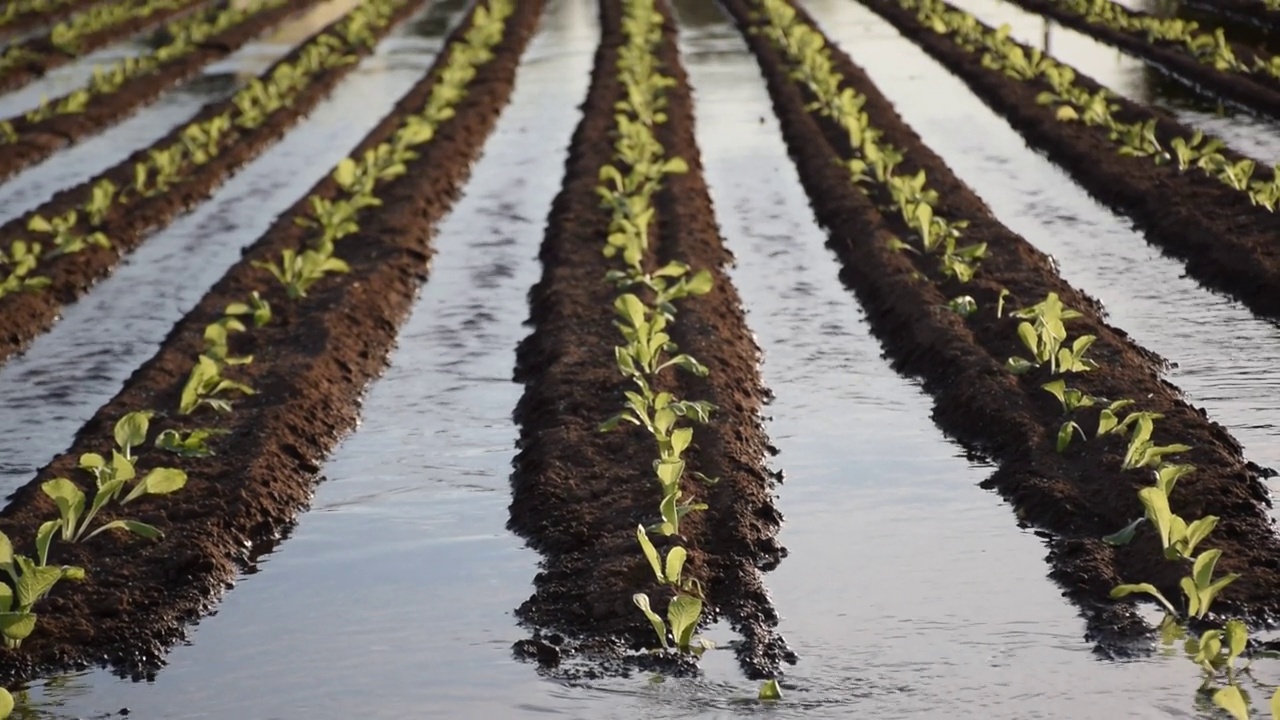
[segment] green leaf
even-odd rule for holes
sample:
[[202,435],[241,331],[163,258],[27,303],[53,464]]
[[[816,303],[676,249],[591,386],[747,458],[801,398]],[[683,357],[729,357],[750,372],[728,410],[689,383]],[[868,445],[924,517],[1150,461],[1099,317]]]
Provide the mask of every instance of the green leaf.
[[121,480],[130,480],[136,477],[136,470],[132,461],[127,457],[113,449],[111,464],[113,478]]
[[125,504],[144,495],[160,495],[172,493],[180,489],[186,484],[187,476],[183,470],[172,468],[154,468],[141,481],[136,484],[130,492],[120,503]]
[[1217,562],[1223,553],[1221,549],[1210,549],[1195,558],[1193,566],[1193,577],[1196,588],[1205,588],[1209,586],[1211,582],[1213,572]]
[[683,567],[687,559],[687,552],[683,547],[677,546],[668,551],[666,563],[665,581],[669,584],[678,586],[680,582]]
[[1228,648],[1228,664],[1233,666],[1235,660],[1243,653],[1247,645],[1248,632],[1244,622],[1238,619],[1227,620],[1225,627],[1225,632]]
[[679,458],[692,442],[693,434],[693,428],[688,427],[684,428],[678,428],[672,431],[671,436],[672,451],[675,457]]
[[1133,540],[1137,529],[1140,524],[1146,521],[1146,517],[1140,517],[1130,523],[1120,530],[1115,533],[1102,537],[1101,540],[1109,545],[1118,546],[1126,545]]
[[1146,510],[1146,517],[1157,527],[1161,540],[1161,549],[1169,548],[1173,513],[1170,510],[1167,497],[1161,489],[1156,487],[1147,487],[1139,491],[1139,498]]
[[649,620],[660,640],[663,649],[668,649],[669,645],[666,632],[666,626],[662,619],[655,613],[651,609],[649,598],[646,593],[638,593],[633,596],[633,602],[644,614]]
[[45,495],[54,501],[58,509],[63,525],[64,538],[74,531],[84,510],[86,497],[79,487],[66,478],[55,478],[42,484],[41,488]]
[[1083,432],[1075,422],[1071,421],[1062,424],[1057,435],[1056,450],[1060,455],[1068,448],[1074,433],[1078,430],[1083,438]]
[[776,701],[782,699],[782,693],[779,685],[777,679],[771,679],[764,682],[761,687],[758,694],[758,699],[764,701]]
[[[1233,684],[1214,692],[1212,699],[1213,703],[1227,712],[1237,720],[1249,720],[1250,712],[1248,704],[1239,688]],[[1273,698],[1273,709],[1275,704]]]
[[653,572],[659,583],[664,582],[664,578],[659,553],[648,537],[643,525],[637,525],[637,538],[644,554],[648,560]]
[[129,520],[117,520],[105,524],[96,529],[85,538],[86,540],[93,537],[98,534],[113,529],[122,529],[147,539],[158,539],[163,537],[163,533],[157,528],[151,525],[137,521]]
[[1173,488],[1178,480],[1194,471],[1196,469],[1194,465],[1186,464],[1164,464],[1155,469],[1156,479],[1156,485],[1162,489],[1166,495],[1171,496]]
[[1270,702],[1270,709],[1273,720],[1280,720],[1280,688],[1277,688],[1276,692],[1272,696]]
[[145,443],[149,425],[149,420],[153,413],[146,411],[135,411],[127,414],[118,421],[114,429],[114,438],[118,447],[123,448],[127,451],[131,448],[138,447]]
[[679,481],[683,474],[686,463],[682,460],[675,460],[673,461],[658,461],[656,467],[657,476],[663,488],[667,488],[678,487]]
[[61,526],[63,521],[59,520],[52,520],[42,523],[37,532],[36,539],[36,547],[39,564],[43,566],[47,564],[48,551],[54,535]]
[[1151,595],[1155,598],[1172,614],[1176,615],[1177,613],[1173,606],[1159,591],[1155,586],[1148,583],[1140,583],[1138,584],[1125,584],[1119,585],[1111,590],[1110,595],[1111,599],[1116,599],[1124,597],[1134,593],[1143,593]]
[[709,271],[704,269],[697,272],[687,280],[685,286],[689,295],[704,295],[710,292],[713,286],[713,279],[712,275]]
[[11,566],[14,561],[14,556],[12,544],[8,537],[2,532],[0,532],[0,568]]
[[4,720],[10,716],[15,708],[15,702],[13,697],[7,689],[0,688],[0,720]]
[[1066,388],[1064,379],[1057,379],[1042,385],[1042,389],[1050,393],[1055,396],[1063,407],[1066,408],[1066,401],[1065,394]]
[[60,567],[37,566],[28,562],[24,564],[19,557],[19,563],[24,565],[22,574],[16,584],[16,595],[18,608],[29,608],[46,595],[62,577],[62,571]]
[[1219,518],[1216,516],[1205,516],[1189,524],[1184,539],[1185,547],[1182,554],[1188,557],[1193,554],[1196,547],[1217,525]]
[[692,638],[702,611],[702,601],[698,598],[691,595],[679,594],[669,602],[667,613],[667,618],[678,648],[688,650],[691,644]]
[[34,630],[36,626],[37,616],[29,612],[2,612],[0,616],[0,634],[9,640],[19,642],[27,638]]

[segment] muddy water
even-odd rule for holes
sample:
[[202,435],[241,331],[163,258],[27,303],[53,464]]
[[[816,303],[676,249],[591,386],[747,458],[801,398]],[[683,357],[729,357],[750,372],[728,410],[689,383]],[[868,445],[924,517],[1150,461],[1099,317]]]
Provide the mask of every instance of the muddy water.
[[[146,242],[111,276],[78,303],[68,308],[61,322],[34,342],[28,352],[0,368],[0,473],[0,492],[7,493],[68,443],[75,430],[113,394],[139,363],[151,356],[171,327],[240,256],[240,248],[258,238],[282,210],[301,196],[390,110],[396,101],[430,66],[449,26],[435,21],[456,18],[464,2],[441,2],[387,39],[304,121],[288,133],[284,139],[227,182],[211,199]],[[424,23],[432,34],[418,34]],[[138,119],[154,118],[152,109]],[[145,299],[138,292],[143,286],[148,288]]]
[[[1280,445],[1275,438],[1280,416],[1280,381],[1273,369],[1280,366],[1280,329],[1272,322],[1255,318],[1243,306],[1205,290],[1183,275],[1182,263],[1159,255],[1126,221],[1095,202],[1054,165],[1028,148],[1018,135],[965,88],[962,83],[863,6],[834,0],[815,0],[808,5],[828,34],[862,65],[926,143],[983,197],[1001,220],[1058,261],[1064,276],[1073,284],[1104,301],[1113,323],[1130,332],[1139,343],[1178,365],[1167,377],[1244,444],[1250,460],[1280,469]],[[949,98],[944,108],[935,102],[940,95]]]
[[1047,46],[1052,56],[1073,66],[1122,96],[1141,103],[1163,107],[1176,115],[1183,123],[1224,140],[1228,145],[1267,164],[1280,163],[1280,134],[1276,133],[1272,122],[1247,113],[1219,107],[1215,102],[1194,94],[1185,86],[1169,78],[1142,61],[1078,32],[1060,26],[1004,0],[950,0],[952,4],[973,14],[985,23],[994,26],[1009,24],[1014,39],[1043,50]]
[[[296,45],[296,35],[316,31],[316,19],[348,8],[354,0],[327,0],[306,13],[296,16],[281,24],[275,32],[245,45],[227,57],[206,66],[189,82],[164,94],[155,102],[119,124],[64,151],[0,184],[0,223],[5,222],[48,200],[55,192],[83,181],[122,161],[138,149],[148,146],[194,116],[204,105],[227,98],[243,83],[264,71]],[[41,97],[56,97],[82,86],[92,74],[92,63],[81,78],[61,81],[52,89],[39,82],[17,92],[0,96],[0,118],[7,117],[39,104]],[[95,61],[96,65],[130,53],[117,46],[100,52],[115,54]]]

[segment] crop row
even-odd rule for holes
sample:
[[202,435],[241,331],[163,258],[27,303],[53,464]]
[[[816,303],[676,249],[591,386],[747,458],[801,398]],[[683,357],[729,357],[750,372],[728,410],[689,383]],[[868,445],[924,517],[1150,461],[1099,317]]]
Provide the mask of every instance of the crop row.
[[6,271],[0,282],[0,327],[0,359],[6,358],[52,324],[62,303],[70,301],[111,270],[117,260],[174,218],[182,210],[207,196],[223,178],[282,136],[282,129],[313,107],[396,22],[425,0],[365,0],[227,99],[208,104],[195,119],[93,179],[58,194],[49,201],[0,228],[0,267]]
[[[1051,260],[997,222],[983,203],[905,125],[862,71],[825,40],[803,13],[782,0],[726,0],[761,63],[790,148],[820,221],[830,228],[831,241],[874,329],[901,370],[922,377],[936,400],[935,420],[948,432],[1001,462],[990,482],[1016,506],[1020,518],[1049,530],[1053,575],[1086,615],[1091,635],[1113,653],[1148,630],[1132,610],[1108,597],[1122,577],[1149,577],[1159,589],[1179,588],[1180,576],[1155,561],[1163,555],[1154,538],[1129,521],[1143,512],[1136,495],[1153,473],[1176,474],[1165,458],[1182,452],[1192,457],[1198,472],[1179,488],[1177,502],[1184,517],[1221,516],[1214,537],[1226,571],[1251,570],[1231,586],[1231,608],[1260,619],[1274,611],[1269,590],[1277,578],[1265,565],[1253,572],[1254,544],[1277,545],[1261,502],[1266,493],[1257,475],[1248,471],[1236,442],[1185,403],[1160,377],[1158,361],[1102,321],[1097,304],[1057,277]],[[960,229],[967,245],[986,244],[981,264],[966,281],[922,249],[921,221],[910,222],[889,191],[895,176],[917,179],[934,216],[969,225]],[[859,172],[867,159],[888,147],[894,148],[897,170],[880,183],[875,172]],[[1106,545],[1100,538],[1129,523],[1138,540],[1128,545]],[[866,130],[873,128],[877,150],[867,153]],[[854,122],[840,119],[845,107],[856,107]],[[1241,492],[1255,499],[1240,504]]]
[[[234,571],[233,559],[281,529],[307,500],[317,468],[314,463],[354,421],[358,394],[380,368],[424,272],[423,258],[432,223],[444,213],[511,88],[516,64],[539,15],[539,5],[492,0],[477,6],[431,70],[360,145],[271,228],[176,327],[159,350],[79,434],[75,445],[17,493],[2,515],[7,536],[19,539],[37,528],[11,563],[20,571],[5,588],[25,601],[23,622],[0,623],[6,639],[30,643],[0,659],[0,670],[9,682],[33,672],[28,651],[46,662],[107,655],[119,661],[147,662],[136,649],[171,639]],[[356,233],[362,239],[350,250],[349,276],[315,278],[303,291],[271,269],[282,258],[322,249],[335,262],[334,241]],[[137,592],[139,583],[149,588],[111,635],[100,628],[88,636],[78,612],[98,616],[102,606],[122,607],[118,592]],[[56,612],[36,627],[33,609],[54,583],[32,584],[22,579],[30,567],[43,576],[85,580],[78,593],[57,588]],[[356,212],[335,239],[312,213],[319,203],[353,201],[385,212]],[[166,503],[138,502],[147,524],[120,516],[119,504],[179,489]],[[94,455],[80,449],[98,443],[109,419],[116,419],[113,446]],[[116,529],[180,545],[176,552],[127,540]],[[172,552],[191,554],[201,563],[174,574]],[[520,30],[508,43],[507,21],[519,11]],[[502,62],[482,79],[478,75],[500,55]],[[52,509],[59,519],[40,519]]]
[[529,294],[531,334],[518,346],[516,377],[525,387],[514,416],[520,426],[509,526],[543,556],[532,593],[516,613],[534,635],[515,644],[515,653],[553,668],[563,657],[584,656],[607,671],[697,672],[697,625],[725,620],[741,638],[732,649],[747,676],[768,680],[793,656],[775,630],[778,620],[761,575],[782,559],[771,477],[764,465],[767,445],[760,414],[766,393],[759,379],[759,358],[736,291],[724,271],[731,258],[719,234],[695,139],[693,100],[677,47],[675,25],[665,2],[599,0],[601,35],[582,112],[568,151],[563,182],[552,204],[541,248],[542,276]]
[[206,0],[116,0],[92,6],[55,25],[46,34],[9,45],[0,54],[0,92],[8,92],[26,84],[55,68],[107,44],[163,22],[169,18],[188,11],[202,4]]
[[1149,241],[1187,259],[1189,272],[1203,282],[1239,298],[1260,314],[1280,317],[1280,297],[1270,290],[1280,278],[1280,265],[1268,248],[1280,221],[1275,212],[1280,198],[1280,178],[1274,168],[1266,168],[1164,115],[1124,99],[1069,66],[1010,39],[1008,28],[994,29],[940,0],[863,0],[958,75],[984,100],[1102,201],[1134,217],[1145,227]]
[[644,428],[656,443],[657,456],[652,463],[659,490],[658,523],[636,527],[637,540],[658,584],[672,590],[665,611],[666,621],[652,608],[648,593],[636,593],[632,599],[653,626],[662,649],[699,654],[712,643],[694,635],[703,611],[704,589],[697,580],[682,576],[688,550],[678,543],[669,544],[664,557],[649,538],[650,531],[668,538],[680,538],[682,517],[707,509],[707,504],[687,502],[682,485],[690,475],[706,483],[716,480],[686,470],[685,451],[694,443],[694,425],[708,423],[715,408],[705,401],[685,400],[660,389],[664,370],[683,370],[705,377],[709,370],[688,354],[681,353],[669,334],[676,317],[676,302],[693,295],[710,293],[713,278],[707,270],[695,271],[683,262],[671,261],[653,270],[645,267],[650,256],[649,235],[655,212],[652,199],[667,175],[688,172],[684,158],[666,156],[654,128],[667,121],[664,91],[676,81],[663,74],[654,50],[662,41],[663,18],[652,0],[624,0],[622,25],[625,41],[618,53],[617,72],[624,99],[617,104],[613,163],[600,168],[597,191],[612,214],[603,254],[621,259],[623,268],[610,270],[604,278],[619,292],[613,305],[624,344],[614,348],[618,370],[635,388],[625,393],[625,409],[604,423],[602,430],[612,430],[624,422]]
[[39,107],[0,122],[0,180],[7,179],[23,169],[42,161],[58,150],[93,134],[126,117],[155,98],[166,89],[192,75],[202,66],[228,55],[311,0],[257,0],[246,6],[219,4],[169,24],[165,30],[165,43],[145,54],[124,58],[104,67],[95,67],[92,78],[83,86],[53,100],[43,99]]
[[0,11],[0,37],[24,31],[33,27],[44,25],[54,22],[84,7],[102,1],[100,0],[9,0]]
[[1227,19],[1266,28],[1280,28],[1280,0],[1183,0],[1183,5],[1190,9],[1223,17]]
[[1251,47],[1228,41],[1224,28],[1205,29],[1196,21],[1173,17],[1160,17],[1127,8],[1111,0],[1016,0],[1028,10],[1042,14],[1142,57],[1182,79],[1194,89],[1280,118],[1280,57],[1274,56],[1259,47]]

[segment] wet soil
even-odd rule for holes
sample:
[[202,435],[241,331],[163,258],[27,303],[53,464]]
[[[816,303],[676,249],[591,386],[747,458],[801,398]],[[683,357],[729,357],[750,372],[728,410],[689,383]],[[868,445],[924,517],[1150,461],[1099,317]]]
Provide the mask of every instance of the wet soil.
[[26,168],[43,161],[56,152],[85,138],[98,133],[148,105],[166,91],[194,77],[202,67],[225,57],[274,26],[314,4],[318,0],[290,0],[280,5],[260,12],[208,39],[189,53],[160,66],[153,72],[135,78],[126,83],[116,92],[106,95],[95,95],[83,112],[70,115],[57,115],[34,123],[27,120],[25,112],[7,119],[20,139],[6,146],[0,160],[0,181],[4,181]]
[[204,4],[209,0],[185,0],[172,7],[157,9],[146,15],[136,14],[122,22],[81,37],[77,51],[73,53],[66,52],[54,45],[48,33],[10,46],[22,49],[31,55],[25,63],[0,72],[0,92],[8,92],[23,86],[80,56],[117,41],[158,26],[167,21],[190,12]]
[[[1102,366],[1095,372],[1070,375],[1068,384],[1098,397],[1136,399],[1138,408],[1164,413],[1154,432],[1157,444],[1186,443],[1194,449],[1181,457],[1199,469],[1180,483],[1171,500],[1175,511],[1190,519],[1211,513],[1223,519],[1207,544],[1224,549],[1223,570],[1245,574],[1224,594],[1222,609],[1264,624],[1276,620],[1280,587],[1280,544],[1266,512],[1271,501],[1255,467],[1243,459],[1238,442],[1160,377],[1164,362],[1128,339],[1122,330],[1107,325],[1096,301],[1064,283],[1050,259],[999,223],[983,202],[924,145],[858,67],[829,42],[834,60],[846,83],[865,95],[872,123],[907,156],[899,171],[910,175],[922,169],[941,198],[936,210],[942,217],[971,221],[962,241],[988,243],[988,255],[973,281],[964,285],[942,278],[932,260],[890,250],[889,238],[909,235],[896,213],[881,214],[876,205],[886,198],[861,194],[836,159],[850,156],[847,142],[835,126],[804,111],[808,98],[789,78],[787,65],[762,34],[744,33],[763,70],[792,155],[820,222],[829,229],[829,245],[842,261],[842,276],[859,298],[896,369],[921,379],[935,399],[934,419],[940,427],[975,451],[993,458],[1000,468],[985,484],[999,491],[1014,507],[1020,521],[1047,532],[1051,575],[1085,615],[1089,637],[1106,653],[1131,652],[1147,630],[1131,606],[1108,600],[1109,589],[1121,582],[1152,582],[1173,598],[1185,568],[1163,559],[1152,531],[1144,527],[1131,545],[1114,549],[1097,540],[1143,514],[1136,491],[1152,482],[1147,471],[1120,471],[1125,439],[1114,437],[1073,442],[1063,455],[1055,451],[1056,434],[1064,418],[1056,400],[1039,387],[1050,378],[1042,369],[1017,377],[1002,369],[1006,359],[1023,353],[1012,318],[994,313],[1002,289],[1007,289],[1006,307],[1014,309],[1036,303],[1051,291],[1085,316],[1068,324],[1071,337],[1090,333],[1098,338],[1089,355]],[[949,299],[963,293],[977,299],[978,312],[966,319],[945,308]],[[745,32],[755,23],[746,0],[726,0],[725,4]],[[1097,412],[1088,410],[1073,417],[1088,431],[1096,427]]]
[[[1157,165],[1149,159],[1120,157],[1104,130],[1055,120],[1053,108],[1036,104],[1035,96],[1049,86],[1036,82],[1022,84],[981,66],[980,55],[972,54],[922,26],[893,0],[863,0],[864,4],[883,17],[967,84],[989,106],[1004,118],[1034,147],[1042,151],[1099,201],[1135,220],[1153,245],[1185,262],[1189,274],[1207,287],[1239,299],[1254,312],[1265,317],[1280,318],[1280,256],[1275,238],[1280,231],[1280,215],[1252,205],[1245,193],[1234,190],[1198,171],[1179,172],[1175,163]],[[1158,140],[1167,147],[1172,137],[1190,137],[1194,132],[1163,112],[1116,96],[1111,101],[1121,106],[1114,115],[1128,123],[1156,119]],[[1102,87],[1077,71],[1077,84],[1093,92]],[[1254,177],[1268,179],[1272,173],[1260,163]],[[1243,157],[1227,149],[1222,154],[1235,162]]]
[[[532,334],[518,347],[516,377],[526,388],[514,416],[522,428],[512,481],[511,528],[544,556],[534,595],[517,610],[521,620],[536,631],[532,639],[516,643],[516,653],[552,667],[565,656],[582,655],[621,662],[594,666],[590,672],[613,672],[653,660],[625,652],[656,646],[653,630],[631,601],[633,593],[647,592],[660,615],[671,592],[657,585],[635,539],[635,527],[656,521],[660,497],[650,467],[655,454],[652,438],[635,426],[600,434],[598,424],[622,409],[623,391],[631,388],[613,364],[613,347],[621,341],[612,321],[615,290],[602,279],[617,264],[600,253],[610,219],[594,191],[600,166],[611,162],[615,103],[622,95],[616,76],[617,49],[622,41],[619,2],[606,0],[600,3],[602,35],[582,120],[573,137],[562,188],[553,205],[540,255],[545,272],[530,294]],[[711,368],[707,379],[672,373],[663,380],[679,398],[711,401],[718,408],[710,424],[698,427],[687,458],[691,468],[720,480],[711,487],[686,477],[684,491],[691,502],[706,502],[710,508],[682,520],[680,540],[690,553],[686,576],[697,578],[706,589],[710,619],[726,619],[744,638],[735,648],[740,665],[751,678],[772,677],[793,656],[773,630],[778,620],[759,573],[775,566],[784,553],[776,540],[781,518],[771,499],[774,481],[763,465],[768,446],[759,414],[766,397],[758,372],[759,350],[746,326],[739,298],[724,270],[731,259],[719,235],[694,138],[692,103],[668,15],[659,54],[664,72],[678,81],[668,92],[669,120],[658,132],[668,157],[685,157],[691,172],[670,177],[655,199],[657,217],[649,261],[662,263],[676,258],[714,274],[713,292],[682,301],[672,334],[678,346]],[[652,536],[661,549],[669,539]]]
[[[271,114],[261,126],[249,130],[239,129],[226,135],[221,153],[203,166],[187,163],[188,172],[165,193],[151,197],[137,198],[127,204],[115,202],[100,226],[90,228],[100,230],[113,242],[110,248],[91,246],[80,252],[62,255],[43,263],[36,272],[51,279],[49,287],[37,291],[16,293],[0,298],[0,362],[23,350],[33,338],[48,330],[59,319],[61,307],[79,299],[98,281],[110,274],[126,255],[186,211],[208,198],[225,180],[280,139],[292,127],[331,92],[335,85],[355,68],[355,63],[322,70],[290,103]],[[150,149],[165,148],[179,141],[185,127],[236,109],[232,97],[206,105],[194,118],[100,174],[76,186],[58,192],[47,202],[0,227],[0,247],[8,247],[14,240],[31,238],[26,226],[31,216],[57,217],[81,207],[92,197],[93,186],[107,178],[123,189],[132,186],[135,164],[147,158]],[[394,12],[390,23],[373,32],[380,39],[428,0],[405,0]],[[309,43],[304,43],[262,73],[260,77],[268,77],[276,66],[293,61]],[[359,58],[372,52],[373,47],[362,44],[347,51]],[[341,17],[315,35],[322,35],[341,21]],[[79,217],[81,228],[89,224],[84,212]]]
[[[1144,34],[1123,32],[1100,23],[1092,23],[1053,0],[1012,0],[1016,4],[1029,11],[1043,15],[1073,29],[1120,48],[1143,59],[1200,94],[1274,117],[1280,117],[1280,80],[1261,72],[1249,74],[1233,71],[1222,71],[1203,63],[1190,53],[1182,43],[1163,41],[1149,42]],[[1231,47],[1238,60],[1251,69],[1257,60],[1269,64],[1272,55],[1259,48],[1231,41]],[[1135,17],[1146,17],[1148,13],[1130,10]]]
[[[7,685],[57,670],[103,664],[137,677],[153,674],[168,647],[182,638],[189,624],[209,611],[241,570],[281,538],[309,502],[322,460],[357,419],[361,396],[370,380],[378,375],[427,272],[434,226],[451,206],[511,90],[521,55],[538,22],[541,2],[521,2],[492,61],[480,68],[453,120],[441,126],[434,141],[423,148],[406,175],[385,185],[379,194],[384,206],[362,218],[361,231],[340,243],[337,253],[351,265],[350,274],[332,275],[313,287],[304,302],[289,302],[279,284],[251,264],[303,243],[305,231],[292,221],[308,205],[302,198],[280,218],[174,328],[154,357],[143,364],[78,433],[72,445],[13,495],[12,501],[0,514],[0,528],[28,552],[36,527],[57,512],[38,487],[51,477],[80,475],[72,470],[80,453],[110,447],[113,423],[124,413],[142,408],[174,409],[193,360],[203,347],[203,327],[222,315],[225,306],[257,289],[272,303],[276,315],[268,326],[236,335],[234,352],[255,354],[254,363],[237,368],[237,377],[255,388],[258,394],[238,400],[231,415],[193,414],[186,427],[215,426],[230,431],[214,443],[215,457],[183,461],[147,447],[141,451],[140,468],[178,464],[190,475],[186,488],[170,496],[131,503],[128,516],[158,525],[167,536],[157,543],[107,533],[81,545],[56,544],[50,562],[83,565],[89,578],[82,584],[62,583],[39,607],[39,628],[20,650],[0,656],[0,678]],[[421,109],[435,81],[434,71],[413,87],[356,149],[358,153],[391,137],[404,115]],[[338,189],[327,175],[312,192],[330,198]],[[180,426],[176,417],[160,415],[153,422],[153,431]],[[450,37],[452,43],[471,23],[465,21]],[[433,68],[448,59],[446,49]]]

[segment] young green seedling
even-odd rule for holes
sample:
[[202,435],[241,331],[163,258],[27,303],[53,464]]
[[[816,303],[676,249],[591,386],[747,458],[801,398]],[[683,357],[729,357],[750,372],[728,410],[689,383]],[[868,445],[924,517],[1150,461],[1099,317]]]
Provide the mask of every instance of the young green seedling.
[[0,632],[7,648],[16,649],[36,628],[37,616],[32,611],[36,603],[48,595],[59,581],[64,579],[78,582],[84,580],[85,574],[82,568],[71,566],[48,566],[44,559],[47,555],[47,540],[40,550],[40,561],[15,554],[11,540],[0,531],[0,569],[8,575],[11,584],[0,583]]

